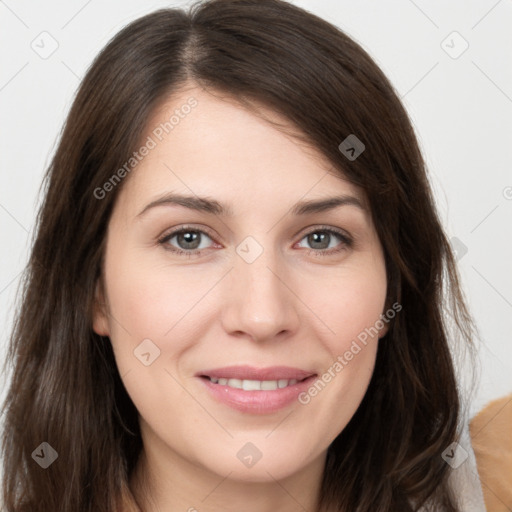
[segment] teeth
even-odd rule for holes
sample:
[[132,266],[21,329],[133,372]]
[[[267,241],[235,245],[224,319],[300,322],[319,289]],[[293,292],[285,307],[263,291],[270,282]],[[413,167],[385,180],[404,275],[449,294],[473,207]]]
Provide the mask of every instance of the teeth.
[[277,381],[262,381],[261,384],[261,390],[275,390],[278,388]]
[[[242,384],[242,389],[248,391],[257,390],[261,390],[261,381],[253,380],[244,380],[240,383]],[[232,380],[231,378],[229,382],[228,380],[228,385],[232,385]]]
[[247,391],[260,390],[275,390],[284,388],[288,386],[291,386],[299,382],[295,379],[285,379],[264,381],[254,380],[249,380],[218,378],[209,377],[212,383],[226,386],[238,389],[242,389]]

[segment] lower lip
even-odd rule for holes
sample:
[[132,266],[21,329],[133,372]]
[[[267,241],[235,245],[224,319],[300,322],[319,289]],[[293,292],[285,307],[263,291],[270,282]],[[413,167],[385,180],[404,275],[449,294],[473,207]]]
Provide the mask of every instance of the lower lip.
[[246,391],[224,385],[214,384],[209,379],[201,378],[200,379],[215,399],[220,402],[236,410],[247,413],[258,414],[266,414],[274,412],[284,408],[296,401],[299,394],[307,389],[316,378],[316,374],[302,381],[288,387],[267,391]]

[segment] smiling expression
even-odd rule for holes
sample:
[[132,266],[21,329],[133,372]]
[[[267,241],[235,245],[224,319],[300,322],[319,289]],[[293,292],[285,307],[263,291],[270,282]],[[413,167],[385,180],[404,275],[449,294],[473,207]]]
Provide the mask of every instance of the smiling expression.
[[[97,333],[110,337],[118,368],[127,391],[138,410],[145,447],[220,475],[231,474],[231,478],[266,481],[270,473],[276,478],[284,477],[324,457],[327,447],[349,422],[364,396],[373,371],[378,342],[377,337],[365,347],[305,406],[296,399],[347,350],[360,332],[376,323],[384,309],[387,281],[382,249],[362,190],[342,178],[321,154],[303,145],[228,98],[222,99],[196,87],[175,94],[153,113],[145,138],[192,95],[198,105],[146,155],[122,185],[108,227],[104,269],[104,291],[97,292],[107,308],[96,310],[93,326]],[[262,460],[249,469],[237,455],[250,442],[260,452]]]

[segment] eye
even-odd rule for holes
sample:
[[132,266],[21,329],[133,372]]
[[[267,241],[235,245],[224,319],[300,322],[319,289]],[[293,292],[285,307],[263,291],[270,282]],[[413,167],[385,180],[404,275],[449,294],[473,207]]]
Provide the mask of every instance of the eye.
[[[201,255],[203,249],[207,249],[214,246],[207,241],[213,242],[212,237],[208,233],[201,229],[185,226],[183,226],[164,235],[157,242],[167,250],[179,255],[185,255],[189,257]],[[350,236],[340,230],[330,227],[318,227],[305,235],[297,245],[299,247],[304,247],[302,244],[304,240],[311,248],[305,247],[308,253],[317,256],[331,255],[342,251],[352,247],[353,242]]]
[[304,239],[310,248],[308,252],[317,255],[327,255],[340,252],[352,246],[352,239],[346,234],[339,230],[332,228],[316,228],[316,229],[306,234],[299,243],[299,247],[305,247],[301,244]]
[[207,249],[209,247],[208,240],[213,241],[211,237],[204,231],[196,228],[186,227],[182,227],[167,234],[162,238],[157,241],[167,249],[178,254],[199,255],[203,249]]

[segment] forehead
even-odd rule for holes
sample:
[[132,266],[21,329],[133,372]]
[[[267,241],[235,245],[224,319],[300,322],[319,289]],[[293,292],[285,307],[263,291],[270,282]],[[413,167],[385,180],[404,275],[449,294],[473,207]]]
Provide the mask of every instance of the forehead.
[[146,126],[140,145],[150,147],[129,177],[124,194],[132,203],[138,204],[149,197],[172,191],[225,198],[226,202],[243,201],[246,205],[252,201],[287,201],[292,198],[296,201],[307,195],[317,196],[335,192],[357,196],[362,203],[366,202],[363,191],[346,180],[319,151],[296,137],[297,129],[279,114],[259,105],[257,113],[248,109],[231,97],[196,87],[188,87],[165,99],[153,112]]

